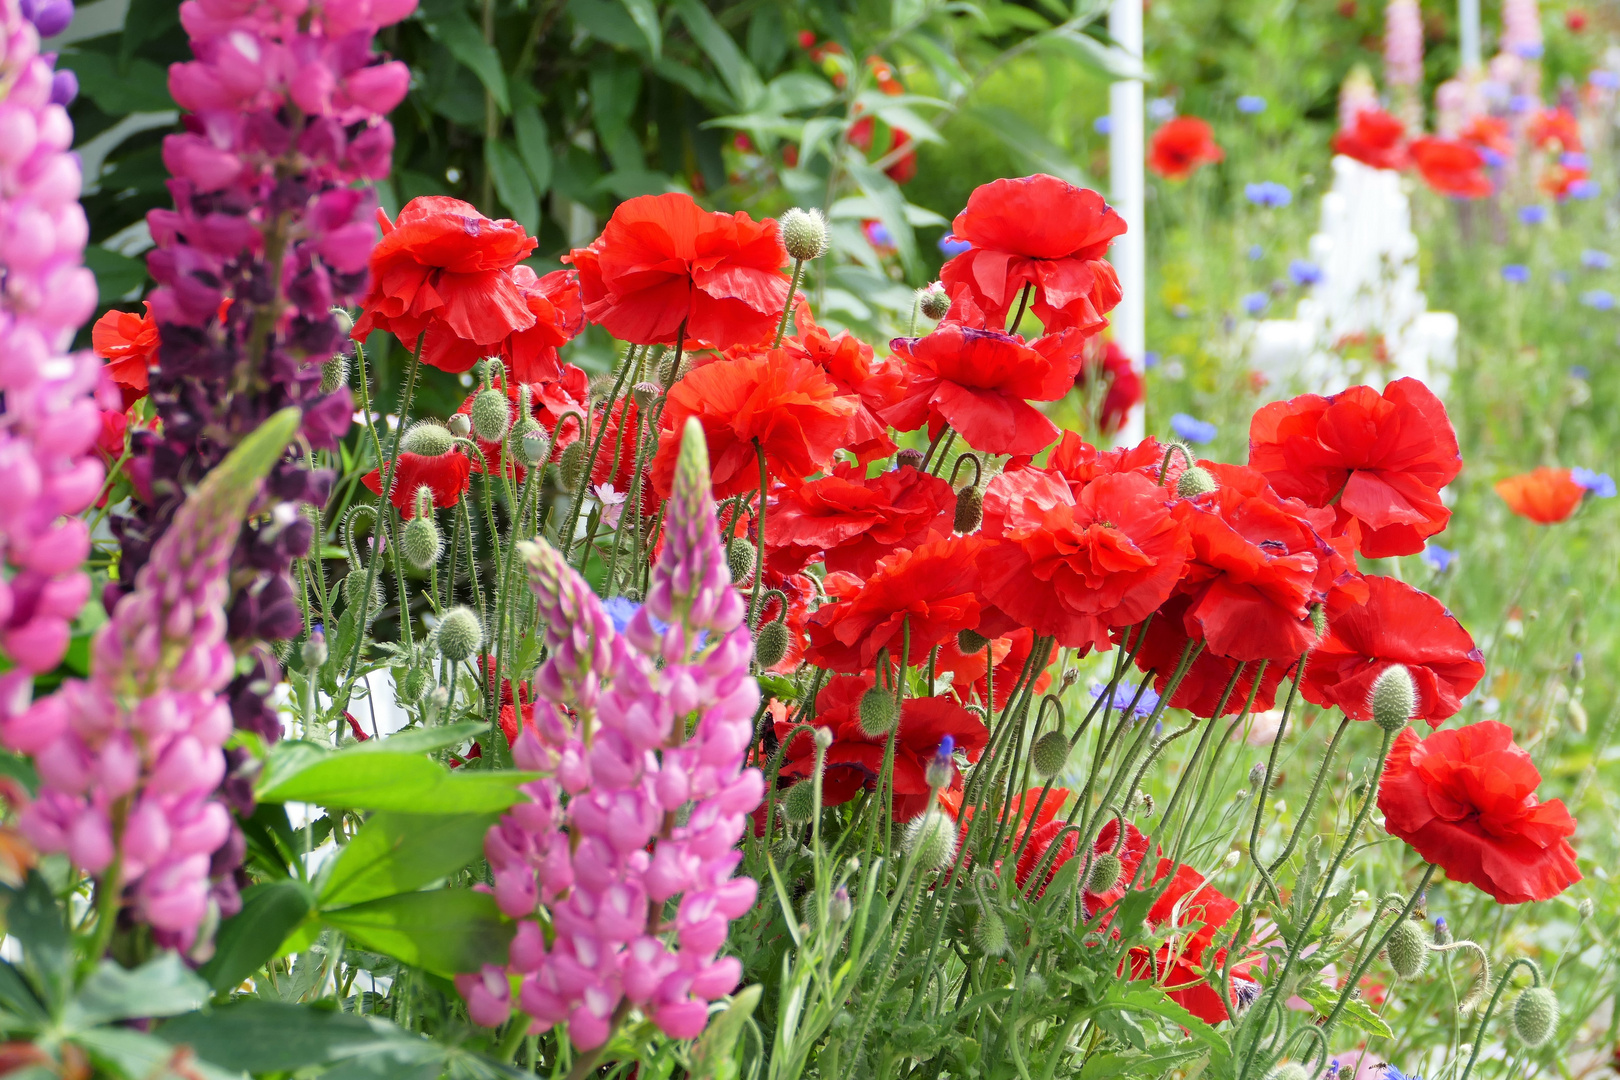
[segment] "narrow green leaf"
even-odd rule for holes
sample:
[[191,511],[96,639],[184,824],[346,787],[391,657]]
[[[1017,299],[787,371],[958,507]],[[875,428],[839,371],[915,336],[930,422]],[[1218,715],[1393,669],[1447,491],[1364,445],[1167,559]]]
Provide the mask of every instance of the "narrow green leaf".
[[484,836],[499,819],[499,813],[441,815],[382,812],[373,815],[334,860],[319,894],[323,909],[354,904],[417,889],[455,873],[481,855]]
[[550,188],[552,169],[552,159],[548,133],[542,115],[532,103],[515,107],[512,116],[512,127],[518,153],[522,160],[537,196],[543,196]]
[[630,17],[646,39],[650,53],[655,59],[661,56],[662,42],[662,28],[656,8],[652,0],[621,0]]
[[8,961],[0,960],[0,1006],[31,1026],[42,1026],[49,1020],[49,1016],[20,971]]
[[216,937],[215,954],[199,971],[215,991],[222,991],[238,985],[278,954],[284,941],[308,916],[314,905],[308,885],[296,879],[284,879],[252,886],[244,891],[242,911],[221,924]]
[[459,5],[437,5],[427,13],[425,20],[429,33],[437,40],[463,65],[472,71],[492,96],[503,114],[510,111],[508,85],[498,52],[491,44],[485,41],[481,31]]
[[341,753],[360,755],[368,753],[428,753],[461,746],[487,732],[489,725],[480,721],[462,721],[457,723],[430,727],[411,727],[377,739],[369,739],[362,743],[352,744]]
[[65,1011],[62,1023],[66,1030],[81,1030],[111,1022],[129,1019],[166,1017],[186,1013],[203,1006],[211,997],[209,986],[182,962],[178,954],[170,951],[133,970],[127,970],[111,960],[104,960],[87,978]]
[[539,224],[539,203],[523,162],[514,148],[503,139],[485,140],[484,147],[485,164],[491,175],[497,195],[514,219],[529,233],[537,233]]
[[873,167],[858,151],[851,146],[846,157],[846,167],[862,191],[872,202],[878,213],[878,217],[889,233],[908,277],[915,277],[919,264],[915,235],[906,213],[906,202],[897,185],[884,173]]
[[748,110],[753,109],[764,91],[760,77],[730,36],[700,0],[674,0],[673,7],[699,46],[713,63],[739,106]]
[[478,813],[504,810],[520,799],[515,787],[534,778],[534,774],[514,771],[454,773],[421,755],[382,752],[343,752],[330,754],[293,771],[280,771],[256,793],[262,802],[308,802],[331,808],[352,809],[418,811],[426,805],[448,813]]
[[722,1074],[721,1062],[729,1062],[738,1039],[762,997],[763,988],[756,984],[747,987],[736,995],[724,1011],[712,1020],[691,1050],[691,1080],[712,1080]]
[[31,871],[22,889],[0,885],[0,897],[4,902],[4,926],[23,948],[23,968],[35,992],[53,1015],[65,1003],[73,978],[73,956],[69,934],[63,923],[61,910],[49,885],[37,871]]
[[485,963],[503,964],[515,926],[502,917],[491,895],[464,889],[450,889],[425,892],[406,893],[323,913],[325,923],[343,932],[355,946],[390,956],[434,974],[446,976],[478,970]]

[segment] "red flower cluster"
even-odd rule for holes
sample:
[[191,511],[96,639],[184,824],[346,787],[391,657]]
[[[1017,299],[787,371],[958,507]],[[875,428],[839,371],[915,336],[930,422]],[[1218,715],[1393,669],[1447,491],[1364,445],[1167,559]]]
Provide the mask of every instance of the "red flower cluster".
[[1406,131],[1404,123],[1389,113],[1376,109],[1363,109],[1355,112],[1352,125],[1337,132],[1332,142],[1332,150],[1375,168],[1397,170],[1405,167],[1408,162],[1405,144]]
[[1148,156],[1148,167],[1161,176],[1173,179],[1185,178],[1205,165],[1219,162],[1224,159],[1224,151],[1214,140],[1212,128],[1202,119],[1184,116],[1171,119],[1156,130],[1150,142]]
[[1488,196],[1493,188],[1482,149],[1495,149],[1481,138],[1489,138],[1490,132],[1472,128],[1458,137],[1422,136],[1408,141],[1405,125],[1392,115],[1377,109],[1363,109],[1356,112],[1350,126],[1342,129],[1335,135],[1332,146],[1334,151],[1376,168],[1398,170],[1414,165],[1427,184],[1439,193],[1455,197],[1472,199]]

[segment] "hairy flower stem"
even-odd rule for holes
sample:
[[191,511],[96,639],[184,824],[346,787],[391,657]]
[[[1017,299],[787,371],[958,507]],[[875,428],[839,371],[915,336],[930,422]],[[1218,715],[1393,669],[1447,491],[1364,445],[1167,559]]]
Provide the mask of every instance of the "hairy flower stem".
[[780,347],[791,313],[794,307],[794,297],[800,282],[805,259],[795,259],[787,300],[772,342],[772,349]]
[[[500,688],[503,680],[516,675],[511,665],[518,635],[516,627],[516,607],[512,598],[518,590],[514,577],[517,549],[533,491],[537,488],[536,477],[539,470],[532,468],[527,472],[512,522],[498,589],[497,604],[498,611],[493,633],[498,643],[497,647],[490,735],[492,741],[499,727]],[[520,728],[522,723],[517,689],[514,685],[514,713]],[[509,634],[508,622],[514,623]]]
[[[1530,958],[1520,957],[1511,962],[1498,980],[1496,987],[1481,1017],[1480,1024],[1475,1037],[1469,1059],[1458,1080],[1468,1080],[1478,1056],[1487,1026],[1502,994],[1511,980],[1514,973],[1520,966],[1528,967],[1531,972],[1534,986],[1541,986],[1540,968]],[[1420,895],[1435,867],[1430,865],[1423,884],[1414,896]]]
[[1266,866],[1267,874],[1274,874],[1290,857],[1310,819],[1315,803],[1342,737],[1350,725],[1350,718],[1343,717],[1324,754],[1322,762],[1316,773],[1304,807],[1283,851]]
[[[757,540],[753,580],[748,609],[747,624],[757,635],[761,591],[765,565],[765,539],[768,487],[768,476],[766,456],[761,443],[756,437],[753,441],[758,463],[759,473],[757,524]],[[901,658],[901,676],[903,680],[906,657]],[[897,699],[896,730],[898,730],[899,703]],[[909,623],[904,631],[909,636]]]
[[[630,371],[635,367],[633,349],[621,364],[617,377],[604,407],[602,420],[596,431],[589,454],[585,459],[568,520],[567,528],[559,532],[559,547],[565,564],[570,557],[573,538],[584,502],[590,490],[590,482],[605,436],[612,411]],[[589,560],[591,545],[588,540],[579,565],[582,571]],[[588,427],[590,408],[584,421]],[[586,437],[587,432],[582,429],[581,438]]]
[[1268,870],[1262,865],[1256,852],[1263,821],[1266,797],[1270,789],[1281,744],[1287,732],[1291,713],[1303,675],[1309,651],[1301,654],[1268,756],[1264,776],[1255,795],[1256,805],[1250,832],[1248,856],[1274,900],[1278,899],[1277,890]]

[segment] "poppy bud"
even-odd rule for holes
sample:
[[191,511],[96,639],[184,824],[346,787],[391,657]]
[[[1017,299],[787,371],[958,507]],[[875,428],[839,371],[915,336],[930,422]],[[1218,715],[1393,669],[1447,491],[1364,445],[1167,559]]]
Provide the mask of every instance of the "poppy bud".
[[977,530],[983,519],[983,497],[975,487],[968,487],[958,494],[953,525],[954,531],[959,534],[968,534]]
[[813,260],[825,254],[828,246],[828,235],[826,221],[819,210],[794,208],[783,214],[778,222],[783,243],[790,257],[800,262]]
[[1098,856],[1093,863],[1086,882],[1086,891],[1096,894],[1105,893],[1114,887],[1118,882],[1122,872],[1122,862],[1114,852],[1108,851]]
[[859,705],[859,721],[862,732],[870,737],[885,735],[893,728],[896,718],[896,711],[893,696],[880,688],[874,687],[862,694]]
[[789,644],[789,633],[785,623],[778,621],[771,621],[761,628],[755,643],[755,655],[756,661],[761,669],[768,669],[774,667],[781,662],[785,655]]
[[974,944],[983,955],[996,956],[1006,952],[1008,947],[1008,935],[1004,922],[996,912],[985,906],[980,912],[973,928]]
[[1078,682],[1080,675],[1079,669],[1074,668],[1066,668],[1060,678],[1060,690],[1065,691],[1069,689]]
[[1392,735],[1403,729],[1410,720],[1416,707],[1416,690],[1410,674],[1403,665],[1392,664],[1379,674],[1374,683],[1371,694],[1371,709],[1374,721],[1386,732]]
[[438,643],[440,654],[453,663],[458,663],[471,657],[483,642],[483,632],[478,615],[466,606],[457,606],[446,613],[438,628]]
[[1549,987],[1538,986],[1525,989],[1516,1000],[1513,1012],[1513,1024],[1515,1032],[1527,1046],[1536,1047],[1546,1042],[1556,1026],[1558,1018],[1558,1001]]
[[1204,468],[1194,465],[1185,470],[1177,483],[1177,496],[1184,498],[1189,498],[1215,491],[1217,484],[1212,474]]
[[525,432],[520,441],[520,448],[527,463],[531,465],[541,464],[549,459],[551,450],[551,442],[548,436],[537,427]]
[[816,727],[813,738],[817,748],[823,751],[829,750],[834,741],[834,734],[830,728],[820,727]]
[[1420,975],[1426,967],[1428,959],[1429,944],[1418,924],[1404,917],[1394,928],[1388,940],[1386,949],[1391,968],[1400,979],[1411,980]]
[[735,583],[745,582],[754,572],[756,559],[754,546],[742,538],[734,538],[727,544],[727,559],[731,580]]
[[853,910],[852,903],[846,886],[839,886],[831,895],[828,908],[828,918],[831,925],[837,926],[847,921],[852,916]]
[[957,636],[958,650],[964,654],[970,655],[984,650],[989,643],[989,639],[972,629],[962,629]]
[[317,625],[304,644],[301,651],[303,664],[306,670],[313,671],[324,665],[328,657],[328,649],[325,637],[321,628]]
[[421,421],[407,430],[404,434],[400,445],[403,452],[432,457],[442,456],[452,450],[454,439],[449,430],[439,423],[432,421]]
[[925,459],[923,452],[912,448],[906,448],[897,452],[895,456],[896,468],[907,466],[920,469]]
[[[358,610],[362,608],[361,598],[366,586],[368,572],[363,568],[357,568],[346,575],[343,585],[343,593],[349,608]],[[364,607],[367,625],[383,607],[382,585],[379,574],[372,582],[370,605]]]
[[951,301],[942,284],[937,281],[923,289],[919,290],[918,297],[920,312],[931,320],[942,320],[949,311]]
[[340,353],[334,355],[322,364],[322,374],[320,388],[321,394],[329,394],[348,384],[349,375],[349,359],[347,355]]
[[802,780],[787,789],[782,801],[783,815],[790,824],[801,825],[810,821],[814,813],[814,790],[812,782],[808,780]]
[[955,821],[936,808],[932,807],[908,824],[904,844],[906,852],[914,857],[919,868],[940,870],[947,868],[956,857],[957,833]]
[[577,440],[563,449],[558,462],[558,482],[563,491],[571,493],[576,491],[583,477],[584,468],[585,450],[582,440]]
[[1290,1062],[1279,1066],[1269,1073],[1266,1080],[1310,1080],[1309,1074],[1303,1066],[1297,1063]]
[[1061,731],[1053,730],[1042,735],[1034,744],[1031,759],[1034,773],[1042,781],[1051,780],[1060,774],[1067,761],[1071,749],[1068,739]]
[[463,413],[456,413],[451,415],[447,421],[447,428],[455,438],[461,439],[469,436],[471,429],[471,424],[468,415]]
[[644,381],[636,384],[632,387],[631,396],[638,409],[645,409],[651,406],[661,394],[661,388],[655,383],[648,381]]
[[1309,615],[1314,633],[1319,640],[1325,636],[1328,630],[1328,622],[1323,604],[1312,604],[1309,610]]
[[511,425],[511,411],[508,397],[500,390],[484,389],[475,396],[470,411],[471,425],[479,440],[493,443],[500,442],[506,435]]
[[439,720],[449,703],[448,689],[442,685],[434,689],[427,697],[424,708],[426,721],[430,724]]
[[352,331],[355,321],[346,308],[336,306],[330,309],[330,313],[337,327],[345,337]]
[[419,570],[426,570],[437,562],[442,552],[442,537],[431,515],[419,514],[406,523],[401,538],[401,549],[408,563]]

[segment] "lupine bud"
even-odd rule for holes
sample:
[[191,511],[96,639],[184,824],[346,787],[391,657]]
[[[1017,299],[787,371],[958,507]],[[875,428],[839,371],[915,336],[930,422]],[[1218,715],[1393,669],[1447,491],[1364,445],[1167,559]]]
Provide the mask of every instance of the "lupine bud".
[[647,409],[656,401],[662,392],[658,384],[648,381],[644,381],[636,384],[632,387],[631,396],[638,409]]
[[807,779],[799,782],[788,788],[782,799],[783,814],[787,821],[797,826],[809,822],[814,813],[814,790],[812,782]]
[[904,845],[907,853],[915,858],[917,867],[926,870],[942,870],[949,867],[956,855],[957,830],[955,821],[936,808],[931,807],[907,825]]
[[895,456],[896,468],[908,466],[920,469],[925,459],[925,455],[922,451],[912,448],[907,448],[898,451]]
[[779,220],[779,226],[783,243],[790,257],[798,261],[808,261],[816,259],[825,254],[828,246],[828,235],[826,221],[819,210],[794,208],[783,214]]
[[426,570],[437,563],[442,553],[442,540],[440,532],[431,514],[419,512],[404,526],[401,538],[401,550],[407,562],[418,570]]
[[520,449],[527,463],[531,465],[537,465],[549,460],[551,452],[551,439],[537,426],[525,432],[520,441]]
[[471,423],[467,414],[458,412],[450,416],[447,421],[447,428],[456,439],[467,438],[471,431]]
[[511,425],[511,411],[509,399],[503,391],[491,388],[480,391],[474,398],[470,411],[471,426],[478,439],[484,442],[497,443],[504,439]]
[[958,649],[964,654],[970,655],[984,650],[989,643],[989,639],[972,629],[962,629],[957,636]]
[[921,313],[926,317],[933,320],[943,319],[949,311],[951,301],[941,282],[935,282],[919,291],[918,299]]
[[772,620],[761,627],[755,645],[755,655],[756,661],[761,669],[774,668],[785,657],[789,643],[789,632],[784,622]]
[[1184,471],[1177,483],[1177,496],[1184,498],[1191,498],[1217,490],[1217,484],[1212,474],[1202,467],[1194,465]]
[[859,721],[861,729],[868,737],[876,737],[888,734],[895,724],[896,714],[894,699],[891,693],[874,686],[863,694],[859,703]]
[[447,612],[438,627],[438,643],[440,654],[453,663],[459,663],[473,656],[483,642],[483,630],[478,615],[466,606],[458,606]]
[[1531,1047],[1538,1047],[1547,1041],[1557,1025],[1559,1009],[1557,1000],[1550,987],[1536,986],[1524,990],[1515,1002],[1513,1013],[1513,1024],[1515,1032],[1524,1043]]
[[1429,944],[1418,924],[1408,919],[1401,919],[1394,928],[1387,942],[1387,954],[1392,969],[1399,978],[1409,980],[1417,978],[1427,966],[1429,949]]
[[756,560],[754,547],[750,542],[739,537],[731,540],[727,546],[727,559],[729,572],[732,582],[741,583],[749,579],[754,570]]
[[431,421],[422,421],[415,424],[405,432],[400,445],[403,452],[425,456],[436,457],[448,453],[454,445],[454,439],[449,430],[441,424]]
[[1009,942],[1008,935],[1004,922],[997,912],[986,906],[981,908],[973,927],[974,944],[983,955],[990,956],[1001,955],[1007,951]]
[[585,456],[586,451],[583,440],[576,440],[563,449],[558,462],[558,482],[563,491],[571,493],[576,491],[583,477]]
[[1392,664],[1379,674],[1375,680],[1371,693],[1371,709],[1375,723],[1386,732],[1392,735],[1403,729],[1410,720],[1416,707],[1416,690],[1410,674],[1403,665]]
[[1031,759],[1034,773],[1042,781],[1051,780],[1060,774],[1067,762],[1071,749],[1068,738],[1059,730],[1045,732],[1034,744]]
[[851,917],[853,912],[852,902],[847,887],[841,885],[831,894],[828,911],[829,923],[834,926],[841,925]]
[[322,364],[322,376],[320,386],[321,393],[326,394],[333,393],[339,388],[347,385],[349,377],[349,357],[345,354],[340,353],[334,355]]
[[983,519],[983,497],[975,487],[969,487],[958,493],[952,529],[959,534],[968,534],[977,530]]
[[309,671],[315,670],[324,665],[328,657],[328,648],[322,628],[317,624],[302,647],[301,656],[305,669]]
[[1096,894],[1105,893],[1114,887],[1118,882],[1122,872],[1122,863],[1118,856],[1111,851],[1097,856],[1092,865],[1086,884],[1087,891]]

